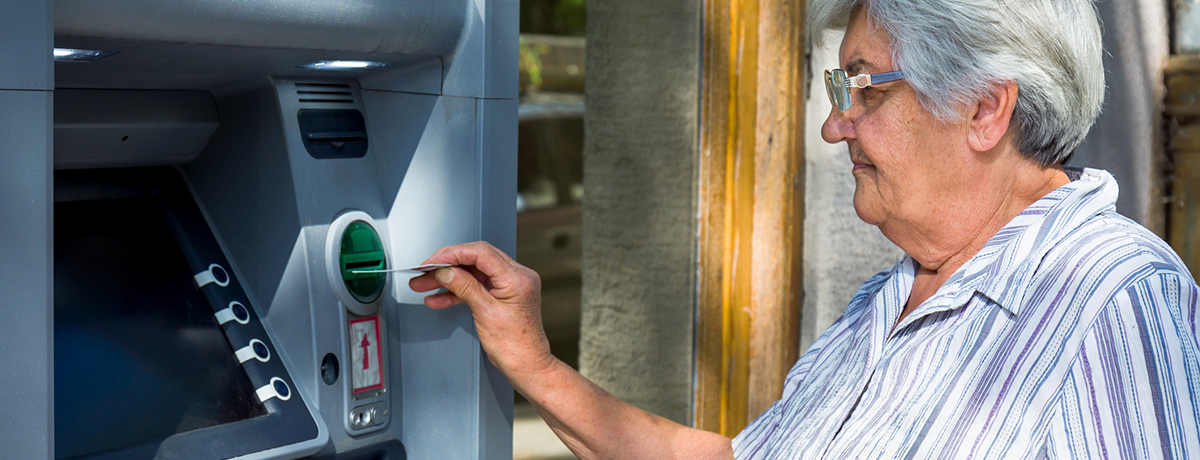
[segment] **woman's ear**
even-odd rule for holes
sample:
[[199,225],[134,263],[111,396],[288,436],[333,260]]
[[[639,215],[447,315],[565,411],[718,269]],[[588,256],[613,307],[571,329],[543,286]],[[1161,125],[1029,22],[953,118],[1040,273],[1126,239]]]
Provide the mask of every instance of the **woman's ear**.
[[1009,81],[993,86],[979,102],[970,120],[970,130],[968,134],[968,141],[971,148],[976,151],[982,152],[991,150],[998,145],[1000,141],[1008,131],[1018,96],[1018,87],[1015,81]]

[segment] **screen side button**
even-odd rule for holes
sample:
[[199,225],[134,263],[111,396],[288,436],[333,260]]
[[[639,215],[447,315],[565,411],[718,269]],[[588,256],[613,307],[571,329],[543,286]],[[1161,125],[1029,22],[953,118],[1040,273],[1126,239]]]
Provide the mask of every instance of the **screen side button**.
[[268,385],[261,387],[256,390],[256,395],[261,402],[265,402],[272,398],[277,398],[283,401],[287,401],[291,396],[289,387],[280,377],[273,377]]
[[228,286],[230,279],[224,268],[217,264],[211,264],[207,270],[194,275],[194,279],[198,287],[203,287],[209,284],[216,284],[217,286],[224,287]]
[[250,319],[249,313],[245,306],[236,301],[232,301],[227,308],[223,309],[215,314],[216,319],[219,325],[223,325],[228,322],[233,321],[243,325],[248,324]]
[[240,363],[244,363],[252,359],[256,359],[261,362],[268,362],[271,356],[269,350],[263,342],[257,339],[251,339],[249,345],[246,346],[236,351],[235,355]]

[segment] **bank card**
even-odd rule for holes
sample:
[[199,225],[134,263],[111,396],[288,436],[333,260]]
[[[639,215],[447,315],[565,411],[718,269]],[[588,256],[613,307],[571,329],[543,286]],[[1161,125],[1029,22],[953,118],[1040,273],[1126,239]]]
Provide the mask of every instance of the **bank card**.
[[452,266],[452,264],[425,264],[412,267],[380,270],[353,270],[350,272],[357,274],[382,273],[398,272],[405,271],[420,272],[424,273],[437,270],[438,269]]

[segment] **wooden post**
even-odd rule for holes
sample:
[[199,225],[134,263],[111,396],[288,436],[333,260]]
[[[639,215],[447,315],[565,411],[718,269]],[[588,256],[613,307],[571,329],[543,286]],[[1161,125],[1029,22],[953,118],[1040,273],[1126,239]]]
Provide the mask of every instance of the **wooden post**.
[[1167,201],[1169,210],[1168,241],[1194,275],[1200,274],[1200,176],[1200,55],[1177,55],[1171,57],[1166,67],[1167,93],[1165,111],[1168,116],[1170,131],[1169,151],[1172,158],[1170,179],[1171,193]]
[[700,214],[696,369],[697,377],[695,427],[734,436],[781,396],[785,375],[798,357],[799,314],[802,303],[802,237],[804,200],[803,119],[805,74],[803,21],[805,4],[802,0],[705,0],[701,144],[698,203]]

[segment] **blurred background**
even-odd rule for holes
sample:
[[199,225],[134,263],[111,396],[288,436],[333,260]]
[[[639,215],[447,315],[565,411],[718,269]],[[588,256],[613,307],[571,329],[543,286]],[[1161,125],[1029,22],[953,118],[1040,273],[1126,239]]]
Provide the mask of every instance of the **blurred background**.
[[[543,322],[554,356],[578,369],[580,330],[583,168],[585,97],[584,93],[586,0],[522,0],[520,8],[520,96],[518,132],[518,178],[517,261],[539,273],[543,284]],[[514,411],[514,459],[575,459],[527,402],[517,393]]]

